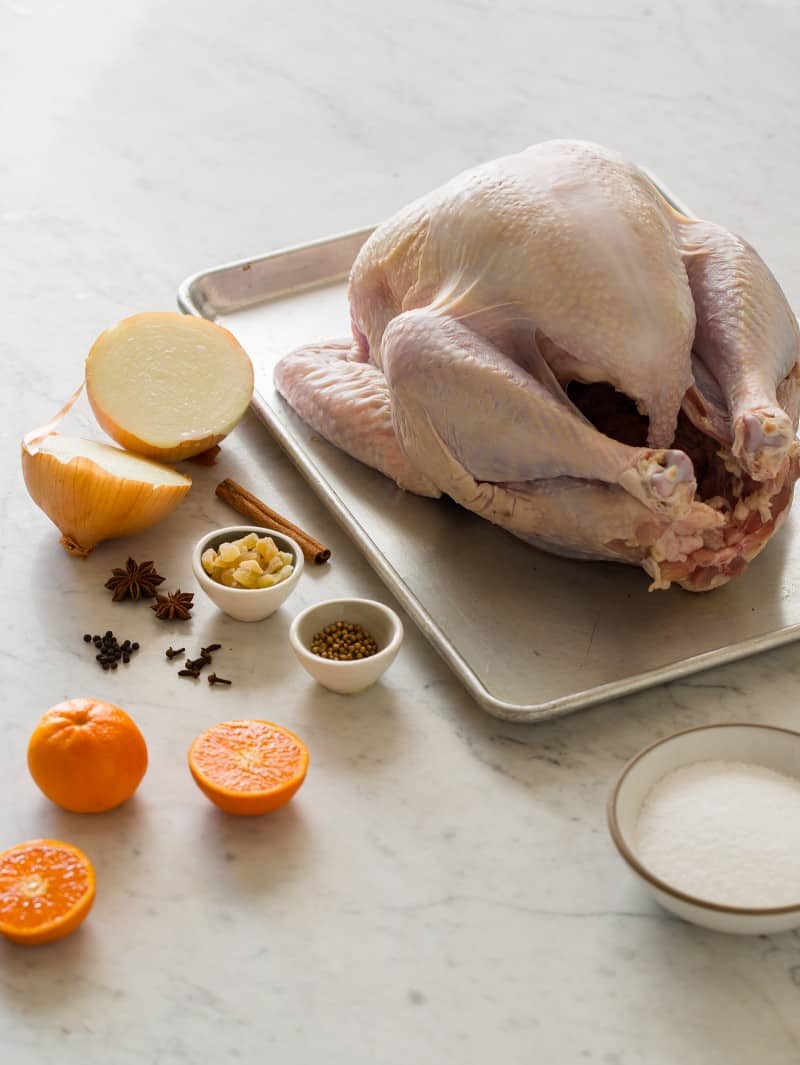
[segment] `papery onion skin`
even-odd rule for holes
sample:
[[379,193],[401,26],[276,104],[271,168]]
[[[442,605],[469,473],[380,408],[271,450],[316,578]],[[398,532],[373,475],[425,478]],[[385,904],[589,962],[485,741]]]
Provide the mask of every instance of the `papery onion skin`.
[[[145,312],[128,317],[101,333],[93,344],[86,361],[86,386],[87,396],[98,424],[108,435],[125,449],[161,462],[171,463],[186,460],[209,450],[220,443],[236,426],[247,411],[254,389],[254,373],[251,360],[232,333],[217,323],[201,318],[196,318],[175,312]],[[238,360],[241,368],[249,378],[249,392],[239,411],[217,432],[209,432],[196,436],[188,436],[169,445],[161,445],[145,439],[119,423],[106,408],[98,396],[93,377],[93,363],[100,359],[115,334],[136,330],[159,321],[169,323],[170,318],[185,326],[189,325],[201,337],[205,336],[218,342],[223,336],[230,356]]]
[[117,476],[84,456],[76,456],[65,462],[47,452],[28,448],[22,444],[22,470],[28,492],[33,500],[53,522],[62,534],[60,542],[70,554],[85,558],[100,541],[136,534],[143,531],[166,517],[181,501],[191,486],[191,478],[179,474],[185,483],[168,485],[158,485]]

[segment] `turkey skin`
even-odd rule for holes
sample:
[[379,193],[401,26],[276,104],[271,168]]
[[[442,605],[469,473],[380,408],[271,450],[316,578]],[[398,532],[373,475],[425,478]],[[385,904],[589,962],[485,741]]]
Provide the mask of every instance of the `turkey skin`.
[[676,213],[640,169],[613,152],[588,142],[550,141],[470,170],[405,208],[375,231],[358,254],[349,281],[352,337],[309,344],[286,355],[275,367],[276,388],[299,415],[330,442],[394,480],[403,489],[434,498],[442,494],[541,549],[575,558],[612,560],[642,566],[655,588],[713,589],[741,573],[777,530],[788,512],[800,462],[796,433],[800,406],[800,335],[796,318],[774,276],[748,242],[714,224]]

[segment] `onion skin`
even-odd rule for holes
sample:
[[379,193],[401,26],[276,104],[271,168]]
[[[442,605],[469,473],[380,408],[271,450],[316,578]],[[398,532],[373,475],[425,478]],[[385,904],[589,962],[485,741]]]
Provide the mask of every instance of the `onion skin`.
[[191,486],[191,479],[187,477],[185,485],[157,485],[120,477],[101,468],[98,464],[84,456],[76,456],[65,462],[44,451],[31,451],[22,444],[22,470],[28,492],[33,500],[55,524],[62,534],[61,543],[69,553],[84,558],[100,541],[136,534],[150,527],[168,515],[183,498]]
[[[173,312],[145,312],[127,317],[97,337],[86,359],[86,390],[88,399],[97,422],[108,435],[125,449],[160,462],[172,463],[189,459],[218,445],[236,426],[247,411],[254,389],[254,373],[251,360],[234,335],[218,323]],[[96,394],[92,371],[93,361],[101,359],[115,333],[133,330],[159,319],[166,322],[173,318],[183,325],[190,323],[199,336],[213,336],[216,341],[224,335],[231,353],[240,360],[249,377],[249,396],[241,411],[219,432],[183,439],[172,445],[159,445],[141,438],[117,422],[102,405]]]

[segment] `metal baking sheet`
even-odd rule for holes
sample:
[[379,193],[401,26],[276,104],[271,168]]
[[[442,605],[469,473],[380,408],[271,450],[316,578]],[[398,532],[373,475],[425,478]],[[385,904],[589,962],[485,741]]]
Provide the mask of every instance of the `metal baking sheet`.
[[[214,268],[190,277],[179,287],[178,304],[183,311],[220,321],[240,339],[256,366],[256,394],[252,405],[313,488],[360,547],[376,571],[473,696],[489,713],[508,720],[537,722],[788,642],[800,635],[800,540],[797,511],[745,575],[717,591],[697,595],[677,589],[648,594],[646,574],[619,564],[577,562],[543,554],[447,500],[433,501],[402,492],[383,476],[352,459],[316,435],[283,401],[272,386],[272,366],[285,352],[307,341],[350,334],[345,278],[371,227],[360,231]],[[659,189],[684,213],[691,213],[651,174]]]

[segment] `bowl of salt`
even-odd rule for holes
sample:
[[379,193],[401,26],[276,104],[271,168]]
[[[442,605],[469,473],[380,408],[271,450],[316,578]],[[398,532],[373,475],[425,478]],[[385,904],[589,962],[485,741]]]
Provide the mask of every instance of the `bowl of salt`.
[[644,749],[625,765],[608,799],[608,822],[611,836],[621,856],[661,905],[685,920],[718,931],[742,934],[767,934],[800,927],[800,733],[785,728],[750,724],[726,724],[690,729],[661,740]]

